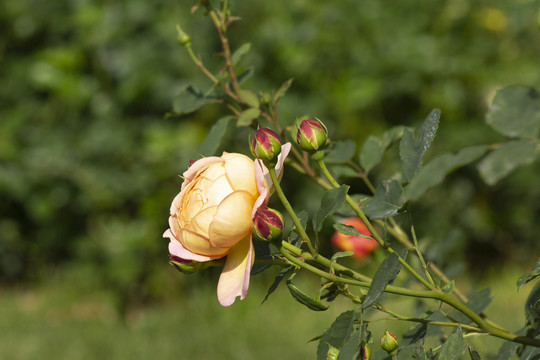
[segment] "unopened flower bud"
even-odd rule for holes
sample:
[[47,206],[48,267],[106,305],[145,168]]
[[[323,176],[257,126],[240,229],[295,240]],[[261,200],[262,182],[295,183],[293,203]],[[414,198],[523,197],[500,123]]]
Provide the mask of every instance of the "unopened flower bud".
[[381,347],[390,355],[397,349],[398,345],[398,340],[396,336],[391,333],[387,331],[385,331],[385,333],[381,339]]
[[189,274],[194,273],[201,269],[203,266],[203,264],[195,261],[182,259],[176,256],[171,256],[170,259],[170,264],[174,266],[181,272],[185,274]]
[[255,214],[252,223],[253,232],[256,236],[262,240],[270,241],[275,240],[279,240],[282,235],[282,230],[284,225],[282,215],[276,210],[268,208],[259,208]]
[[277,159],[277,157],[281,151],[281,141],[278,134],[272,130],[265,128],[259,128],[256,132],[252,140],[251,147],[252,152],[255,157],[262,160],[266,164],[273,164]]
[[360,352],[358,358],[358,360],[369,360],[371,357],[371,351],[368,345],[364,342],[361,345]]
[[179,24],[176,25],[178,34],[178,40],[180,44],[180,45],[184,46],[191,42],[191,39],[189,35],[183,31]]
[[314,153],[322,149],[326,142],[327,138],[327,130],[325,126],[321,121],[317,119],[318,120],[303,120],[300,125],[297,132],[297,142],[303,150],[307,152]]
[[326,360],[337,360],[340,350],[336,348],[329,344],[328,343],[329,349],[327,353]]

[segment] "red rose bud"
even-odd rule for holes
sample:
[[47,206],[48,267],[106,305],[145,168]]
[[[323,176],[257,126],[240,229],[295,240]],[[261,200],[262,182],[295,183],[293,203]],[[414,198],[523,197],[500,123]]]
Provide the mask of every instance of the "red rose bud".
[[369,360],[371,357],[371,351],[368,345],[364,342],[363,342],[361,346],[359,356],[358,355],[358,360]]
[[176,256],[172,256],[170,257],[170,261],[169,263],[174,266],[181,272],[185,274],[189,274],[194,273],[203,268],[203,263],[197,262],[195,261],[182,259]]
[[397,349],[398,345],[398,340],[396,336],[391,333],[387,331],[385,331],[385,333],[381,339],[381,347],[390,355]]
[[312,153],[316,152],[323,148],[326,142],[327,138],[327,129],[321,121],[317,120],[303,120],[300,125],[297,132],[297,142],[303,150]]
[[276,210],[268,208],[259,208],[255,214],[253,219],[252,224],[253,233],[259,238],[266,241],[279,240],[282,235],[282,230],[284,225],[282,215]]
[[277,133],[270,129],[266,128],[259,128],[256,132],[252,140],[251,147],[252,152],[255,157],[262,160],[266,164],[272,162],[274,162],[281,151],[281,141]]
[[[336,231],[331,239],[333,246],[343,251],[353,251],[354,253],[353,258],[360,260],[368,256],[378,245],[376,240],[363,237],[362,236],[346,235]],[[360,233],[367,236],[371,236],[371,234],[362,220],[358,217],[350,217],[343,221],[342,224],[352,226]]]
[[339,349],[332,346],[333,345],[328,344],[329,348],[328,352],[327,353],[326,360],[337,360],[340,350]]

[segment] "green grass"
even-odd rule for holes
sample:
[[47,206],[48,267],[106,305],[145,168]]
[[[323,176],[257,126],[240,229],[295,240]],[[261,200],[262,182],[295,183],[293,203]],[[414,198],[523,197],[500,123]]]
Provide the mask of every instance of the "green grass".
[[[197,359],[315,359],[317,342],[307,342],[327,328],[338,314],[351,306],[346,300],[338,300],[325,312],[312,312],[293,300],[284,287],[280,287],[264,305],[260,303],[271,281],[268,277],[255,277],[247,298],[225,309],[217,303],[214,286],[207,281],[186,287],[186,292],[169,303],[145,307],[131,311],[125,321],[117,316],[112,299],[107,293],[101,291],[90,292],[75,283],[64,283],[54,280],[49,283],[30,288],[1,290],[0,302],[0,359],[67,359]],[[521,271],[516,270],[490,277],[489,284],[496,298],[486,312],[496,321],[512,330],[518,329],[524,322],[523,305],[529,289],[525,288],[516,294],[514,281]],[[375,338],[373,350],[378,351],[378,340],[386,328],[400,334],[411,325],[394,321],[378,321],[369,326]],[[502,342],[497,339],[483,337],[470,340],[482,355],[495,352]],[[387,296],[388,306],[400,313],[413,315],[412,300]],[[297,277],[299,284],[309,291],[313,288]],[[198,277],[191,277],[190,282],[196,282]],[[383,317],[377,313],[372,317]]]

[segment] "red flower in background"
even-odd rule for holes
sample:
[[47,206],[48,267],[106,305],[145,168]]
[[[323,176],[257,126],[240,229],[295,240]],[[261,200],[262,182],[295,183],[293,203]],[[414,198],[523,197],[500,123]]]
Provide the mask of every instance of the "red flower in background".
[[[336,231],[331,239],[333,246],[343,251],[353,251],[354,253],[353,257],[356,259],[362,259],[371,253],[378,245],[377,240],[365,238],[360,236],[346,235]],[[355,227],[354,228],[363,235],[371,236],[371,234],[362,220],[357,217],[351,217],[344,220],[342,224]]]

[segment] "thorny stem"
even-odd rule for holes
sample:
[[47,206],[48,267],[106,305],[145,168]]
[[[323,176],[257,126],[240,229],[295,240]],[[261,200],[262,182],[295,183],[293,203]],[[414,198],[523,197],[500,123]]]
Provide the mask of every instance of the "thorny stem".
[[[391,285],[387,285],[384,291],[388,293],[419,298],[431,299],[443,302],[461,312],[478,325],[478,329],[473,329],[504,339],[523,344],[540,347],[540,339],[536,339],[512,333],[492,325],[485,320],[468,307],[452,297],[438,290],[414,290]],[[371,282],[358,280],[353,278],[346,278],[327,272],[307,263],[304,255],[310,255],[305,253],[300,249],[285,241],[282,241],[280,251],[286,259],[296,266],[304,269],[331,281],[368,288]],[[328,266],[324,265],[330,263],[337,269],[336,265],[339,265],[341,271],[345,274],[354,274],[355,272],[348,268],[333,262],[320,255],[318,255],[308,259],[326,267]]]
[[[357,214],[362,220],[374,238],[387,252],[396,254],[398,260],[406,270],[428,289],[433,290],[435,287],[427,281],[410,266],[404,259],[400,257],[394,249],[382,238],[361,209],[351,197],[347,195],[345,200],[349,205]],[[321,170],[325,176],[334,188],[339,188],[340,184],[336,181],[329,171],[323,159],[322,159],[317,161]]]

